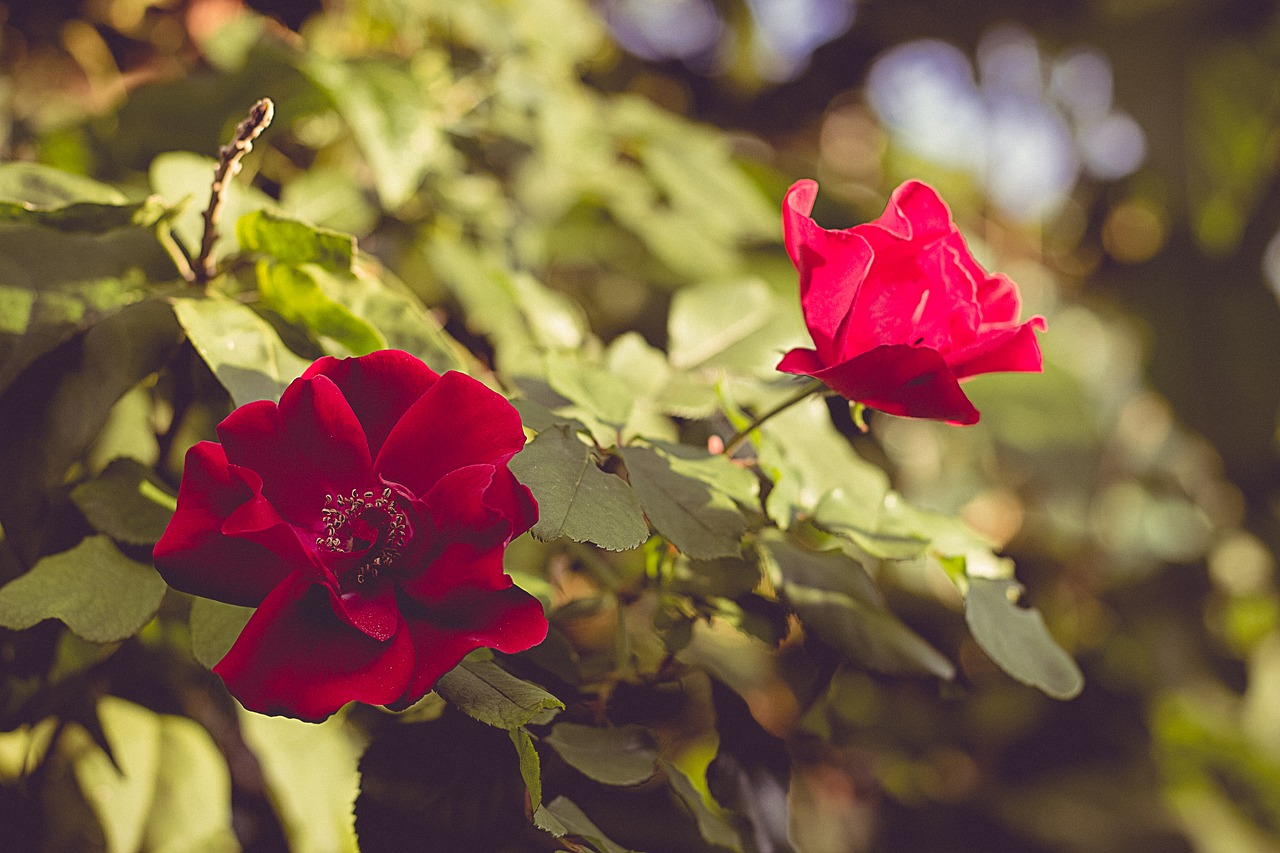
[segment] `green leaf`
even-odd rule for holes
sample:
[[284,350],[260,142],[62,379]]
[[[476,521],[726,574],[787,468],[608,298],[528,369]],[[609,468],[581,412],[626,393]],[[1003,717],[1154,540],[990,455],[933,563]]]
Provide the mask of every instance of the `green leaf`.
[[61,818],[53,831],[61,835],[60,849],[103,849],[111,853],[130,853],[137,850],[232,852],[239,849],[231,823],[231,783],[226,761],[202,725],[182,717],[159,715],[125,700],[108,696],[99,700],[96,710],[101,732],[112,752],[110,756],[95,744],[91,734],[79,725],[68,726],[59,740],[58,752],[51,758],[52,778],[73,781],[99,828],[82,825],[69,827]]
[[445,164],[450,150],[443,140],[439,111],[426,98],[427,86],[415,77],[412,69],[400,61],[378,58],[350,61],[329,60],[312,53],[303,69],[330,97],[347,123],[373,173],[375,187],[386,209],[395,209],[411,198],[432,168]]
[[291,853],[358,853],[352,807],[359,790],[358,762],[363,745],[361,736],[338,714],[317,725],[283,717],[270,717],[241,710],[239,724],[246,743],[257,757],[273,805],[280,819]]
[[712,845],[734,851],[743,851],[742,842],[737,832],[723,817],[711,810],[692,780],[681,770],[669,762],[660,759],[659,764],[676,796],[692,813],[702,838]]
[[974,638],[987,654],[1006,672],[1022,683],[1039,688],[1048,695],[1058,699],[1071,699],[1083,689],[1083,677],[1075,661],[1051,638],[1039,610],[1017,606],[1017,600],[1024,588],[1013,580],[969,576],[965,605],[965,618]]
[[805,628],[848,660],[874,670],[889,673],[922,673],[949,680],[954,677],[954,667],[951,662],[889,611],[874,583],[859,563],[839,551],[813,552],[791,543],[778,533],[768,532],[762,539],[763,549],[776,571],[775,582],[786,601],[796,612]]
[[121,458],[112,461],[99,476],[76,486],[71,493],[72,500],[95,529],[126,545],[147,546],[158,541],[174,511],[174,498],[153,480],[148,468],[134,460]]
[[261,259],[255,268],[258,288],[267,306],[273,309],[287,321],[301,325],[318,335],[330,338],[343,346],[353,355],[364,355],[387,346],[385,339],[367,322],[357,317],[346,307],[331,297],[321,283],[326,276],[323,268],[315,265],[295,266]]
[[256,210],[243,215],[236,223],[236,233],[243,251],[264,254],[283,264],[298,266],[305,264],[315,264],[329,270],[340,272],[351,272],[356,250],[356,241],[353,236],[313,225],[264,210]]
[[632,786],[641,784],[651,778],[657,772],[658,748],[651,734],[643,726],[632,725],[604,728],[568,722],[556,723],[544,739],[568,764],[595,781],[614,786]]
[[601,853],[630,853],[632,852],[610,840],[586,815],[579,807],[565,796],[558,796],[543,809],[554,818],[562,831],[556,835],[570,835],[584,839]]
[[478,659],[473,655],[465,659],[455,668],[440,679],[435,689],[445,700],[478,721],[500,728],[514,729],[524,725],[545,711],[561,710],[565,707],[562,702],[540,687],[511,675],[491,660]]
[[6,453],[0,455],[0,520],[8,541],[21,558],[32,564],[40,554],[39,535],[48,519],[42,509],[49,493],[67,481],[70,467],[83,457],[108,420],[114,406],[124,395],[164,365],[181,344],[181,331],[168,304],[147,300],[125,308],[94,325],[78,340],[70,341],[49,355],[48,369],[56,369],[59,379],[51,382],[49,373],[25,374],[6,392],[0,404],[0,434],[7,437]]
[[701,285],[679,291],[673,298],[668,321],[670,362],[678,371],[699,368],[719,368],[750,375],[773,376],[781,353],[794,346],[806,343],[808,336],[799,312],[798,300],[780,298],[760,279],[749,279],[744,281]]
[[549,353],[546,358],[546,379],[553,390],[610,426],[620,429],[630,418],[635,400],[632,390],[607,369],[588,360],[578,353]]
[[20,202],[46,208],[60,207],[76,203],[91,203],[105,205],[117,205],[126,203],[126,197],[117,189],[84,176],[66,172],[43,164],[26,162],[0,163],[0,201]]
[[756,560],[739,557],[727,557],[713,560],[691,560],[678,562],[675,568],[671,588],[676,591],[700,597],[717,596],[732,598],[751,592],[759,584],[761,577],[760,566]]
[[483,369],[473,354],[448,333],[440,322],[405,285],[384,268],[374,265],[365,257],[357,262],[354,277],[323,274],[315,276],[328,296],[347,308],[353,314],[367,323],[384,338],[388,347],[403,350],[420,358],[438,373],[456,369],[477,376]]
[[178,716],[162,715],[160,719],[160,755],[155,782],[155,795],[146,825],[142,850],[200,853],[234,853],[241,849],[232,824],[230,776],[226,759],[203,726],[193,720]]
[[531,806],[535,811],[541,807],[542,799],[542,793],[540,760],[532,739],[528,731],[523,726],[508,731],[519,759],[520,772],[529,796]]
[[228,652],[254,612],[254,608],[235,605],[198,597],[193,599],[190,614],[190,628],[193,653],[197,661],[211,670]]
[[592,452],[570,428],[558,425],[542,431],[510,463],[511,470],[533,493],[539,504],[539,520],[532,531],[537,538],[547,542],[563,536],[581,542],[592,542],[608,550],[620,551],[637,547],[647,539],[649,534],[636,494],[621,478],[603,471],[596,465]]
[[235,406],[262,399],[278,400],[285,387],[305,370],[309,363],[295,355],[285,346],[271,326],[247,306],[226,297],[210,296],[203,298],[181,298],[174,300],[174,311],[196,350],[228,392]]
[[649,520],[658,531],[687,556],[699,559],[712,559],[737,556],[740,552],[740,541],[746,530],[746,520],[728,495],[710,486],[700,477],[689,476],[675,469],[689,470],[689,460],[667,455],[648,447],[631,446],[618,449],[627,467],[629,479]]
[[59,619],[80,637],[98,643],[119,641],[136,634],[156,613],[167,586],[152,567],[128,558],[115,547],[107,536],[98,535],[86,538],[72,549],[43,558],[30,570],[0,589],[0,625],[20,631],[52,617]]

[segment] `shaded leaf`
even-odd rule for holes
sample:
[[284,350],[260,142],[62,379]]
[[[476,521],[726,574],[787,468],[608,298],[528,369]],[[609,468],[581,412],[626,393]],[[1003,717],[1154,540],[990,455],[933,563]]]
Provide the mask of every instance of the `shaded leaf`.
[[285,387],[305,370],[309,362],[297,356],[285,346],[271,326],[247,306],[226,297],[210,296],[203,298],[181,298],[174,300],[174,311],[196,350],[231,396],[235,406],[262,399],[278,400]]
[[189,620],[193,654],[198,662],[210,670],[222,659],[230,649],[254,611],[254,608],[235,605],[204,598],[193,598]]
[[378,732],[360,762],[360,792],[355,804],[355,824],[362,853],[399,853],[407,849],[451,851],[495,851],[507,849],[526,825],[525,789],[512,740],[521,729],[509,733],[480,724],[455,711],[448,711],[437,720],[418,724],[389,726]]
[[700,479],[674,470],[680,463],[650,447],[630,446],[618,449],[627,467],[629,479],[649,520],[657,530],[686,555],[700,559],[713,559],[739,555],[741,536],[746,532],[746,520],[729,496]]
[[117,189],[84,176],[66,172],[44,164],[28,162],[0,163],[0,201],[25,203],[42,208],[54,208],[76,203],[90,203],[104,205],[120,205],[126,202],[125,196]]
[[450,672],[441,677],[435,689],[447,702],[477,720],[499,728],[514,729],[524,725],[543,712],[564,709],[564,704],[541,687],[513,676],[494,662],[472,654]]
[[944,679],[954,678],[954,667],[951,662],[889,611],[873,582],[859,563],[839,551],[813,552],[786,541],[780,533],[762,537],[762,544],[777,573],[775,582],[786,601],[796,612],[805,628],[848,660],[878,671],[890,673],[908,672],[928,674]]
[[555,724],[544,739],[568,764],[592,779],[607,785],[624,786],[638,785],[650,779],[656,772],[658,755],[656,743],[650,733],[642,726],[632,725],[604,728],[568,722]]
[[132,636],[155,615],[167,586],[152,567],[131,559],[120,552],[106,535],[90,536],[69,550],[43,558],[30,570],[0,589],[0,625],[17,630],[28,628],[48,618],[57,618],[84,639],[99,643],[115,642]]
[[1006,672],[1022,683],[1039,688],[1048,695],[1058,699],[1071,699],[1083,689],[1083,677],[1077,665],[1049,634],[1039,610],[1018,606],[1017,600],[1023,588],[1013,580],[969,576],[965,605],[965,618],[974,638],[987,654]]
[[151,476],[149,469],[133,459],[121,458],[111,462],[99,476],[78,485],[71,492],[72,500],[95,529],[124,544],[141,546],[152,545],[159,539],[173,514],[176,498],[162,489]]
[[621,478],[603,471],[596,465],[592,452],[568,427],[558,425],[543,431],[511,460],[510,467],[519,480],[531,489],[539,505],[539,520],[532,531],[537,538],[548,541],[564,536],[579,542],[592,542],[608,550],[619,551],[637,547],[647,539],[649,534],[636,493]]
[[673,792],[692,814],[703,839],[714,846],[734,851],[743,851],[743,846],[737,832],[723,817],[711,810],[693,782],[684,772],[674,765],[662,759],[659,763]]
[[586,815],[579,807],[565,796],[558,796],[543,809],[556,820],[563,832],[555,834],[562,835],[566,834],[581,838],[590,844],[601,853],[632,853],[610,840]]

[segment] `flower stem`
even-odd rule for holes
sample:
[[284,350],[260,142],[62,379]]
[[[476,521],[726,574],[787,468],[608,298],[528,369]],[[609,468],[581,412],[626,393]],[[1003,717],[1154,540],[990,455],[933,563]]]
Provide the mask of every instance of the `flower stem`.
[[825,387],[820,380],[812,380],[780,403],[767,411],[755,417],[753,421],[737,433],[726,443],[723,453],[726,457],[732,457],[737,450],[746,442],[750,434],[771,418]]
[[211,188],[209,205],[203,213],[204,227],[201,248],[191,270],[195,283],[205,284],[215,275],[212,251],[218,237],[217,226],[225,199],[226,188],[232,178],[239,171],[242,159],[253,147],[253,142],[271,122],[274,114],[274,104],[269,98],[263,98],[253,106],[247,118],[238,125],[232,141],[219,150],[218,163]]

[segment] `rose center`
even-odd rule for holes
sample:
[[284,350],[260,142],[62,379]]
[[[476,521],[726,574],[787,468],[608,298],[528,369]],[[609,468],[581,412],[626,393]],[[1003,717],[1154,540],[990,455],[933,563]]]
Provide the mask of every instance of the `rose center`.
[[348,495],[326,495],[325,507],[322,511],[325,534],[317,539],[317,545],[322,551],[360,555],[361,559],[352,570],[356,583],[362,584],[374,580],[380,571],[392,565],[411,536],[411,528],[407,514],[397,505],[390,488],[384,488],[380,495],[370,490],[361,493],[355,489]]

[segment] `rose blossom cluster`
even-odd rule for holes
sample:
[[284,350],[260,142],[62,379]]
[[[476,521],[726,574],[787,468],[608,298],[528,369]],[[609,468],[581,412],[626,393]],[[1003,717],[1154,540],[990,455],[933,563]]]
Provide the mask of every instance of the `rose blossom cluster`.
[[[549,628],[539,601],[513,584],[502,568],[505,546],[536,523],[537,503],[507,466],[526,441],[519,415],[506,399],[461,372],[438,375],[409,353],[389,350],[349,359],[321,358],[285,390],[279,402],[259,401],[235,409],[216,429],[221,442],[199,441],[187,454],[176,512],[153,552],[156,567],[172,587],[196,595],[257,609],[215,670],[235,697],[249,710],[321,721],[352,700],[403,709],[422,697],[470,651],[483,646],[514,654],[543,641]],[[847,399],[897,415],[973,424],[980,417],[958,383],[980,373],[1042,369],[1034,331],[1044,327],[1040,317],[1021,322],[1018,289],[1008,277],[986,273],[974,259],[942,200],[928,185],[910,181],[897,189],[879,219],[845,230],[823,230],[810,217],[818,187],[813,181],[799,181],[787,192],[783,214],[785,246],[799,273],[801,305],[815,348],[790,350],[777,369],[812,377]]]

